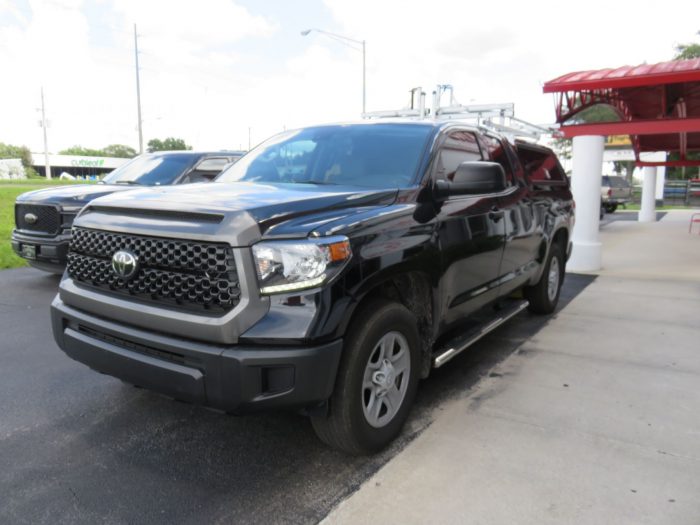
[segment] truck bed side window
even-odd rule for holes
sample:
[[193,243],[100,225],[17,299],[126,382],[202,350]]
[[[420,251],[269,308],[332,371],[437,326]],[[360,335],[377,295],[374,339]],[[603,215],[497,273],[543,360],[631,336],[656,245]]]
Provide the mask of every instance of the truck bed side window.
[[566,179],[565,173],[555,155],[548,151],[520,146],[518,148],[518,154],[525,167],[526,175],[530,183],[538,185],[546,185],[549,183],[565,183]]

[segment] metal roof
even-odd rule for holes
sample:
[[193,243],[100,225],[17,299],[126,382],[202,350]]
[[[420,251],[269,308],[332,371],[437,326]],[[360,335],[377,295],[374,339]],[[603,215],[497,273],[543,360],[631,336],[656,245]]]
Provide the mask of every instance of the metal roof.
[[[691,151],[700,151],[700,59],[689,59],[654,64],[575,72],[563,75],[544,84],[543,92],[555,94],[557,121],[564,136],[571,137],[579,135],[630,135],[639,165],[699,165],[700,161],[688,160],[687,153]],[[606,104],[615,109],[620,121],[587,123],[572,121],[579,112],[599,104]],[[639,153],[653,151],[679,152],[680,161],[647,163],[639,162]]]
[[689,82],[700,82],[700,58],[695,59],[671,61],[654,64],[645,64],[634,66],[628,66],[575,72],[566,74],[545,83],[543,89],[545,93],[550,93],[583,89],[595,89],[618,88]]

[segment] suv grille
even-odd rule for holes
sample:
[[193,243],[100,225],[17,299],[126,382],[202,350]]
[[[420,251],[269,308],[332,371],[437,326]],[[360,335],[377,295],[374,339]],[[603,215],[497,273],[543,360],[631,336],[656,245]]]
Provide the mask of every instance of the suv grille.
[[[50,234],[58,234],[61,224],[61,217],[59,211],[55,206],[47,205],[23,204],[16,204],[15,209],[15,220],[18,229],[38,232]],[[32,223],[26,219],[30,215],[37,217]]]
[[[189,241],[116,233],[79,228],[73,228],[67,267],[68,274],[78,282],[117,294],[124,295],[149,302],[155,302],[183,309],[218,313],[231,310],[238,304],[240,296],[239,281],[232,250],[228,245],[195,241]],[[127,280],[120,278],[112,268],[112,255],[119,250],[128,250],[138,258],[138,269],[134,276]]]

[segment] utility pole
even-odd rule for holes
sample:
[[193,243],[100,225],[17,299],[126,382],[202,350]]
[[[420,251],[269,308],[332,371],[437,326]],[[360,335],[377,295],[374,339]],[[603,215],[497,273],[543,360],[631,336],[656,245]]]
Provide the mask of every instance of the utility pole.
[[43,85],[41,88],[41,125],[43,129],[44,152],[45,168],[45,175],[48,180],[52,179],[51,178],[51,168],[49,158],[48,150],[47,131],[48,123],[46,119],[45,112]]
[[363,119],[366,112],[366,42],[363,38],[362,43],[362,87],[363,91],[362,96],[362,113]]
[[139,151],[141,155],[144,152],[143,145],[142,120],[141,111],[140,77],[139,72],[139,60],[137,27],[134,23],[134,40],[135,62],[137,105],[138,124],[139,144]]

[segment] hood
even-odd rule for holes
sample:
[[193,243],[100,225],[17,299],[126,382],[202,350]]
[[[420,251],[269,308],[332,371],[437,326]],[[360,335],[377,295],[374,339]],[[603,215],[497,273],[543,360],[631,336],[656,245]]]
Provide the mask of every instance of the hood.
[[28,192],[22,194],[17,197],[17,202],[29,202],[33,203],[58,205],[70,208],[81,207],[93,200],[93,199],[117,192],[134,189],[134,185],[125,185],[89,184],[74,185],[70,185],[41,189]]
[[153,211],[222,216],[229,219],[245,213],[259,226],[261,233],[276,226],[275,230],[283,230],[285,235],[293,235],[289,228],[282,228],[282,223],[290,222],[298,223],[301,229],[311,229],[311,225],[336,220],[339,216],[369,207],[390,205],[395,200],[398,189],[372,189],[344,186],[301,184],[268,184],[238,182],[234,183],[207,183],[137,190],[122,194],[115,194],[93,201],[88,210],[92,212],[108,212],[113,208],[128,216],[130,210],[135,213]]

